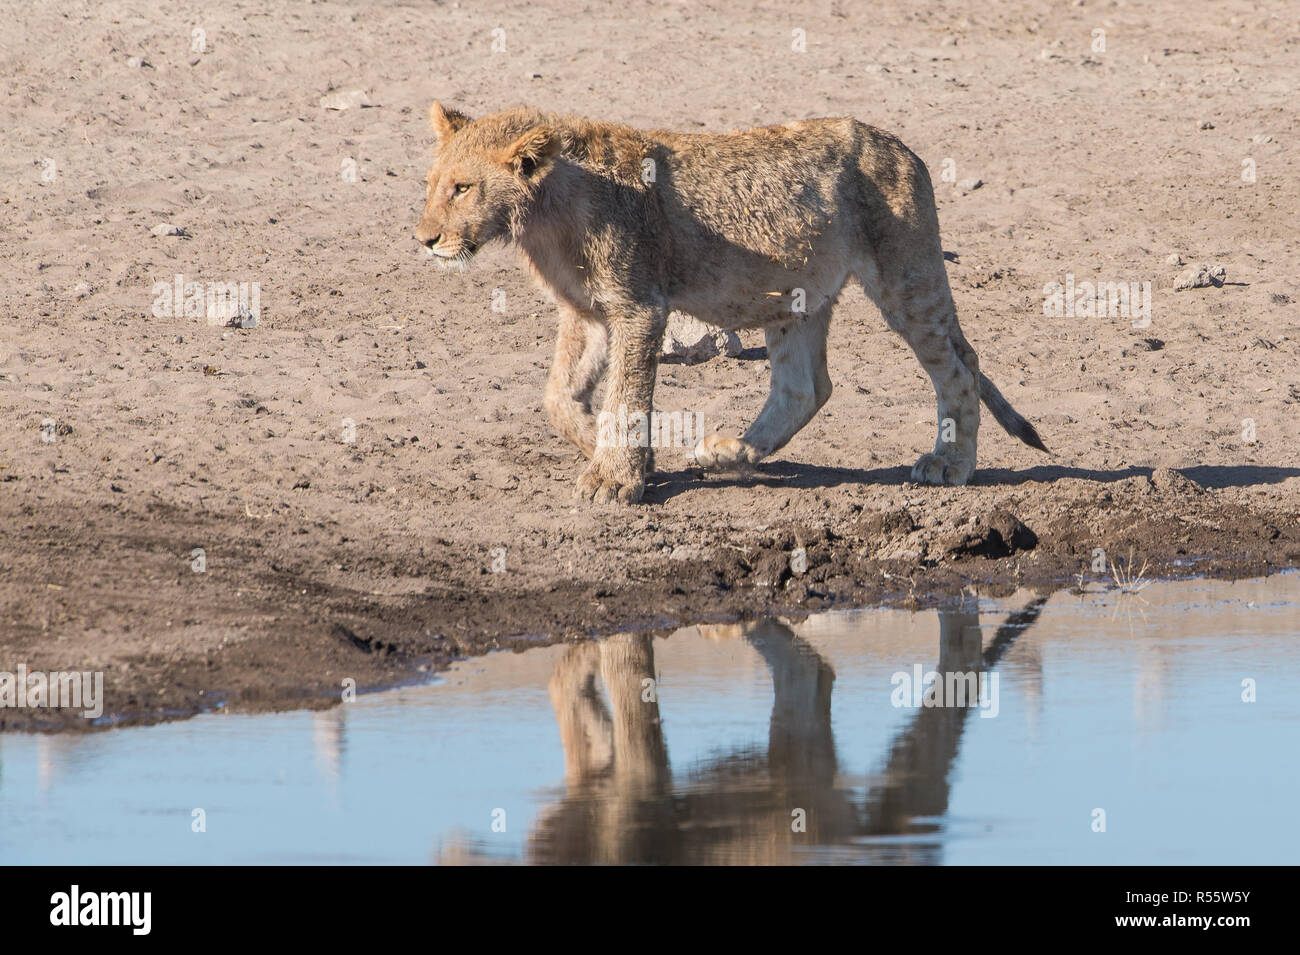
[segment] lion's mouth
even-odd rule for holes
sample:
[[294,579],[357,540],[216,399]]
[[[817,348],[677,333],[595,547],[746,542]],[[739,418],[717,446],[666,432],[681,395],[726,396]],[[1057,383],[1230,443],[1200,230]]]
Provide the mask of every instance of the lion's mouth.
[[436,248],[428,248],[427,253],[437,261],[438,265],[444,268],[460,271],[467,269],[470,262],[479,249],[477,244],[465,241],[461,243],[458,248],[453,251],[444,250]]

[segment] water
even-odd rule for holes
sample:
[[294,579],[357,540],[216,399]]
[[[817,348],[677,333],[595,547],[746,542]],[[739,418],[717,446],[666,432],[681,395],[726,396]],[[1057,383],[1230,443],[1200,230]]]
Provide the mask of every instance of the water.
[[[858,611],[730,627],[685,628],[667,637],[618,636],[600,643],[497,654],[459,664],[433,685],[374,694],[327,712],[249,716],[210,714],[181,722],[83,735],[0,735],[0,863],[312,863],[533,862],[1291,864],[1300,852],[1296,813],[1300,727],[1300,577],[1283,575],[1251,582],[1158,582],[1138,595],[1020,595],[940,612]],[[895,706],[916,669],[973,675],[984,696],[944,706]]]

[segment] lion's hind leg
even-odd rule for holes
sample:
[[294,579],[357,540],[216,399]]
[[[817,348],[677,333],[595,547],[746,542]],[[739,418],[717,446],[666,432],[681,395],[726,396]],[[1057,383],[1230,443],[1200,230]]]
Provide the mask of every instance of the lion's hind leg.
[[980,421],[978,359],[961,333],[942,259],[938,255],[931,269],[911,273],[893,283],[882,283],[877,302],[888,324],[906,340],[932,382],[936,394],[938,434],[933,452],[922,455],[912,468],[911,478],[914,482],[935,485],[965,485],[975,471],[978,429]]
[[832,387],[827,368],[826,342],[832,305],[828,303],[804,319],[767,327],[765,335],[771,368],[771,383],[769,395],[759,416],[741,438],[717,434],[708,435],[696,445],[695,460],[702,468],[719,470],[742,469],[759,461],[782,447],[807,424],[830,397]]

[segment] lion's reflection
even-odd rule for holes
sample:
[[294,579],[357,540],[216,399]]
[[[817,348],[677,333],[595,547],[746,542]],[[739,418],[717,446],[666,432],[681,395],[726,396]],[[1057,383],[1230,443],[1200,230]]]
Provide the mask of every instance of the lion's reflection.
[[[832,667],[784,622],[767,620],[745,625],[701,627],[702,635],[715,640],[744,639],[760,653],[771,674],[774,698],[766,753],[735,752],[673,782],[657,701],[648,682],[655,673],[652,637],[627,634],[572,647],[557,664],[549,686],[564,749],[567,792],[557,805],[543,812],[529,844],[530,861],[541,863],[678,864],[794,862],[800,849],[838,846],[859,861],[939,862],[940,842],[924,838],[948,808],[950,775],[970,707],[922,707],[890,746],[883,770],[863,794],[837,784],[837,757],[831,722]],[[1037,598],[1006,620],[985,649],[976,611],[940,611],[938,674],[979,672],[993,666],[1039,614],[1044,600]],[[913,836],[902,840],[870,839],[887,835]]]

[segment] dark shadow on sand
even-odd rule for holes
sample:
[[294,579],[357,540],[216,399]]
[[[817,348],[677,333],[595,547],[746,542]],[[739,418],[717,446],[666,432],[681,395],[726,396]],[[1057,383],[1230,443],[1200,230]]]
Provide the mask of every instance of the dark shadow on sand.
[[[662,503],[703,483],[725,486],[747,487],[760,486],[796,489],[829,488],[844,485],[871,485],[900,486],[910,483],[910,466],[867,469],[816,466],[786,461],[761,463],[753,472],[745,474],[725,474],[706,477],[699,468],[686,468],[674,471],[657,471],[648,478],[645,496],[646,503]],[[1033,482],[1051,482],[1071,478],[1107,483],[1143,476],[1150,477],[1154,469],[1150,467],[1131,467],[1120,469],[1095,469],[1050,465],[1041,465],[1018,471],[1004,468],[983,468],[977,471],[972,486],[1013,486]],[[1279,483],[1291,478],[1300,478],[1300,468],[1249,465],[1229,466],[1204,465],[1181,469],[1180,473],[1206,488],[1247,487]]]

